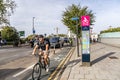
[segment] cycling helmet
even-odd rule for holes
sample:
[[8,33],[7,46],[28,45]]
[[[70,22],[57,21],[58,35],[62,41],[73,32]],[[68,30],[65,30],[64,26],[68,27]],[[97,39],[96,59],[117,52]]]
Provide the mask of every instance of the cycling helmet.
[[44,36],[43,35],[39,35],[39,38],[44,38]]

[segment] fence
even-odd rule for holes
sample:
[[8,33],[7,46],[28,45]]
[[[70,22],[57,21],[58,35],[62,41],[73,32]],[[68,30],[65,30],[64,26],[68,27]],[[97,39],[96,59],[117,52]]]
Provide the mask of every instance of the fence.
[[120,32],[112,32],[110,33],[104,33],[100,34],[99,38],[99,42],[112,45],[115,46],[120,47]]

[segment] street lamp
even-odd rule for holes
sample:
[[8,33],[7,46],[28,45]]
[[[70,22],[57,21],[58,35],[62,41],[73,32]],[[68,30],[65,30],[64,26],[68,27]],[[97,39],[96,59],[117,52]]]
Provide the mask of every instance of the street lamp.
[[34,22],[35,17],[33,17],[33,26],[32,30],[33,32],[33,36],[35,33]]

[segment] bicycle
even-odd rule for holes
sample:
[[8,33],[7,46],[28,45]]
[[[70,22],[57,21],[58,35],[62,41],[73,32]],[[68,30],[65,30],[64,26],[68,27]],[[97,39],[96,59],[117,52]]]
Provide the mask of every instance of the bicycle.
[[[37,56],[39,57],[38,61],[33,67],[32,76],[32,80],[36,80],[37,77],[37,80],[40,80],[42,69],[43,67],[46,71],[46,66],[43,55],[38,55],[38,54],[34,56],[38,57]],[[48,66],[50,66],[50,60],[48,56],[47,63],[48,61]]]

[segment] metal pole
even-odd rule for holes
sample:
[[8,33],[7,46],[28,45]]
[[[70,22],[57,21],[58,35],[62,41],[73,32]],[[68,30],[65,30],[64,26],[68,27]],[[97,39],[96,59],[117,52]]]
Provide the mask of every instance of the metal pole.
[[35,17],[33,17],[33,36],[34,34],[34,21]]
[[53,52],[55,55],[55,42],[54,45],[54,52]]
[[76,20],[76,30],[77,34],[76,35],[76,39],[77,51],[77,55],[79,58],[79,48],[78,35],[78,20]]
[[56,34],[58,37],[58,27],[56,27]]

